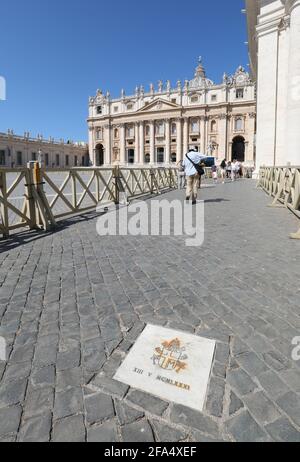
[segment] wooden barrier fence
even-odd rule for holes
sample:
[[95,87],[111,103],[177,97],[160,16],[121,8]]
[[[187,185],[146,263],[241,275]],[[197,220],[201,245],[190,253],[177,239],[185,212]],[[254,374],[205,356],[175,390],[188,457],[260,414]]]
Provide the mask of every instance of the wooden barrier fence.
[[117,166],[113,168],[94,168],[46,169],[40,168],[39,162],[31,162],[27,168],[11,169],[4,168],[0,169],[0,234],[7,238],[11,231],[22,228],[50,230],[56,226],[57,220],[73,215],[95,210],[100,205],[106,205],[110,203],[120,204],[120,196],[127,203],[135,198],[148,194],[159,194],[164,191],[177,187],[177,168],[123,168]]
[[[286,166],[288,167],[262,167],[260,170],[258,185],[272,197],[275,198],[270,206],[279,207],[286,207],[294,213],[300,219],[300,167]],[[300,228],[297,233],[291,234],[290,238],[296,239],[300,239]]]

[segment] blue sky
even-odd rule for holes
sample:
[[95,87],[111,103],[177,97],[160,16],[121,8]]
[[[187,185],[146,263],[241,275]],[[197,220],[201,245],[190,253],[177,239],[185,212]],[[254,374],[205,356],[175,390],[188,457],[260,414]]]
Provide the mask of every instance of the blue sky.
[[241,12],[245,0],[212,0],[186,0],[182,2],[167,0],[110,0],[1,0],[0,11],[1,22],[0,39],[0,75],[5,77],[7,84],[7,101],[0,101],[0,131],[6,131],[8,127],[20,134],[28,130],[33,136],[40,132],[46,137],[87,140],[88,97],[96,94],[96,89],[109,90],[114,97],[119,96],[122,87],[128,95],[133,93],[136,85],[143,85],[148,88],[149,83],[170,79],[174,85],[178,79],[192,79],[197,58],[201,54],[209,78],[220,82],[224,71],[231,73],[241,64],[248,66],[247,47],[244,43],[247,39],[246,18]]

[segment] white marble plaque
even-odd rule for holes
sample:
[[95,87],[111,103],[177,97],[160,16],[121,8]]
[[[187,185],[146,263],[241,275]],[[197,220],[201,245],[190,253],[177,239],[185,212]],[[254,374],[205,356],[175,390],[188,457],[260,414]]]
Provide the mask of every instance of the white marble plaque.
[[166,400],[181,404],[201,412],[203,411],[215,349],[215,341],[189,334],[148,324],[113,378],[118,381]]

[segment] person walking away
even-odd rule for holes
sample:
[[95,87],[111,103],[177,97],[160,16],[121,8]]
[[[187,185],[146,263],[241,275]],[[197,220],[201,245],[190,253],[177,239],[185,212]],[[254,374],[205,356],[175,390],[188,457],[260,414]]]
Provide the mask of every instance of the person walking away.
[[177,163],[178,169],[178,189],[180,190],[184,189],[185,185],[186,178],[185,177],[185,170],[182,159]]
[[230,162],[228,162],[226,169],[227,175],[228,180],[231,176],[232,167],[232,163]]
[[222,183],[225,184],[226,174],[226,167],[227,169],[226,159],[224,159],[221,164],[220,167],[221,167],[221,171]]
[[236,166],[237,162],[235,159],[231,167],[231,178],[232,182],[234,182],[236,178]]
[[[201,176],[197,170],[197,166],[200,168],[201,161],[203,157],[195,150],[191,149],[186,155],[183,164],[185,172],[187,178],[186,199],[188,201],[192,200],[193,205],[195,205],[197,201],[198,192]],[[203,172],[204,174],[204,169]]]
[[212,177],[214,181],[215,184],[219,183],[218,182],[218,170],[216,165],[214,165],[214,167],[213,165],[211,169],[212,173]]

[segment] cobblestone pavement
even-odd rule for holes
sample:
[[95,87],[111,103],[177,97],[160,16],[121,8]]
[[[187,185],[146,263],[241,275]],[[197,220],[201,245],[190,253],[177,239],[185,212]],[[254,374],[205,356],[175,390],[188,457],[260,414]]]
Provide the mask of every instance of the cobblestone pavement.
[[[0,267],[0,334],[8,341],[8,363],[0,362],[0,441],[103,441],[108,442],[163,441],[300,441],[300,363],[292,360],[292,338],[300,336],[299,279],[300,242],[289,240],[288,235],[299,228],[299,221],[285,209],[267,208],[270,200],[251,180],[202,189],[201,197],[206,200],[206,239],[202,248],[186,248],[182,237],[147,237],[99,238],[96,233],[96,219],[70,220],[55,233],[48,235],[29,233],[1,244]],[[115,371],[147,322],[178,329],[217,340],[217,348],[204,412],[200,413],[137,391],[112,380]],[[183,198],[183,193],[173,192],[163,198]]]

